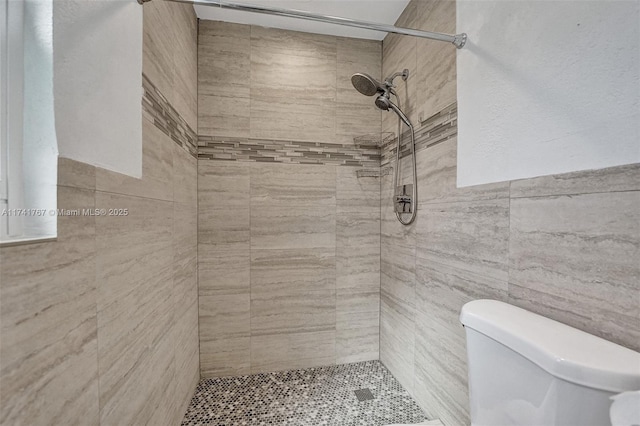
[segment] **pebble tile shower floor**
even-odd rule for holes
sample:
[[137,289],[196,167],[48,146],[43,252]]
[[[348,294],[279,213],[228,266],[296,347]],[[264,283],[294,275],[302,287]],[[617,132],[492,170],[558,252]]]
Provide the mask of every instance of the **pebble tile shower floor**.
[[[234,377],[203,379],[198,386],[183,420],[182,426],[209,425],[225,426],[262,425],[276,426],[281,425],[294,426],[379,426],[397,423],[418,423],[426,420],[425,415],[408,393],[378,360],[349,364]],[[359,401],[354,391],[369,388],[375,399]]]

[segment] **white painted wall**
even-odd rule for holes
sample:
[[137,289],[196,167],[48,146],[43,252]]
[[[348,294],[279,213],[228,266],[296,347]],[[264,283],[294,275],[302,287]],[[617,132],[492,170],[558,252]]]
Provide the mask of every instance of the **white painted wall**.
[[141,95],[142,91],[142,18],[143,8],[134,0],[54,0],[53,18],[54,26],[54,89],[56,124],[59,152],[60,156],[72,159],[136,177],[141,177],[142,165]]
[[640,162],[640,1],[508,1],[460,0],[457,5],[457,32],[467,32],[471,41],[457,55],[457,74],[459,111],[458,162],[458,187]]

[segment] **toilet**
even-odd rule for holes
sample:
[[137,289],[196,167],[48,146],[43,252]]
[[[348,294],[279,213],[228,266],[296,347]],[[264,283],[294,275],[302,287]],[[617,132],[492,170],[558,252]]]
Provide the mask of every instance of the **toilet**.
[[640,353],[523,309],[496,300],[477,300],[465,304],[461,311],[460,320],[465,328],[467,347],[471,426],[527,425],[532,426],[596,426],[611,425],[609,414],[612,396],[627,391],[640,390]]

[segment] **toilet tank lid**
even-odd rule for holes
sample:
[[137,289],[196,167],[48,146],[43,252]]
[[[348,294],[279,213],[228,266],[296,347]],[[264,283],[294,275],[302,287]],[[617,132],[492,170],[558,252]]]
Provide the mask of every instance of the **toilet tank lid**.
[[500,301],[492,300],[475,300],[464,305],[461,312],[460,320],[464,326],[483,334],[513,350],[536,364],[554,376],[570,382],[598,389],[614,392],[640,389],[640,353],[569,326]]

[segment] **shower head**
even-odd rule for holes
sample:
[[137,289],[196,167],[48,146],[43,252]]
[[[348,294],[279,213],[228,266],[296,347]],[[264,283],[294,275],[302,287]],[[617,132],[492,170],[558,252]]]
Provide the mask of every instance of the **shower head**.
[[369,75],[365,73],[356,73],[351,76],[351,81],[355,89],[359,91],[362,94],[368,96],[372,96],[379,92],[384,92],[385,88],[375,79]]
[[375,105],[380,109],[386,111],[391,111],[395,112],[402,122],[404,122],[409,128],[413,129],[412,124],[409,119],[402,111],[398,106],[391,101],[387,93],[384,93],[376,98]]
[[376,79],[365,73],[356,73],[351,76],[351,81],[355,89],[363,95],[370,96],[378,95],[375,101],[376,107],[384,111],[393,110],[403,122],[412,128],[410,121],[397,105],[390,100],[390,96],[394,95],[398,100],[398,96],[394,89],[393,80],[397,77],[401,77],[406,81],[410,71],[406,69],[401,72],[395,73],[385,79],[384,83],[380,83]]
[[377,97],[375,101],[375,105],[380,109],[384,111],[388,111],[390,107],[391,102],[388,96],[385,96],[385,94],[382,94]]

